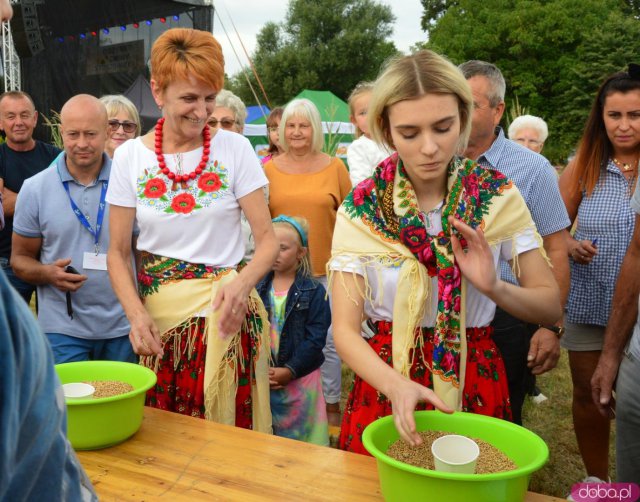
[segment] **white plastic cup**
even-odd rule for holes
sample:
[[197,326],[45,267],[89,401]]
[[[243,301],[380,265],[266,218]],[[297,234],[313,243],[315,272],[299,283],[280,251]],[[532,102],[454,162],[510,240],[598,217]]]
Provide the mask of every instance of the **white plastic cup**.
[[63,387],[64,395],[66,399],[88,399],[92,398],[95,392],[95,389],[92,385],[84,383],[68,383],[61,386]]
[[478,444],[467,437],[459,435],[445,435],[435,440],[432,444],[431,448],[434,459],[435,470],[442,472],[469,474],[475,473],[476,464],[480,451]]

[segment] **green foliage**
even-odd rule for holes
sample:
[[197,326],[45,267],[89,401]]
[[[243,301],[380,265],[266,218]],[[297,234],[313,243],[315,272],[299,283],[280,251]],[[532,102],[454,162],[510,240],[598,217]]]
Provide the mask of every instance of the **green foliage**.
[[596,90],[606,75],[624,68],[627,63],[638,59],[637,49],[640,38],[640,21],[631,14],[638,13],[638,0],[423,0],[423,4],[433,7],[434,11],[425,11],[432,23],[429,33],[429,40],[424,46],[446,55],[457,64],[470,59],[479,59],[492,62],[501,69],[507,82],[507,110],[515,96],[533,114],[544,118],[549,125],[550,135],[545,145],[545,154],[553,162],[564,161],[574,148],[580,136]]
[[61,120],[60,114],[58,112],[51,110],[52,114],[50,118],[43,114],[41,114],[43,120],[45,125],[50,129],[51,137],[51,143],[60,149],[64,149],[62,137],[60,128]]
[[421,26],[424,31],[429,32],[431,28],[435,25],[438,19],[446,12],[448,8],[456,4],[456,0],[420,0],[423,7],[424,13],[421,19]]
[[[397,52],[393,43],[386,40],[392,35],[392,24],[395,19],[389,7],[374,0],[291,0],[286,20],[282,23],[267,22],[258,35],[256,51],[253,55],[253,62],[263,83],[271,104],[285,103],[304,89],[329,90],[344,100],[359,81],[375,78],[382,63]],[[248,103],[256,102],[242,71],[232,77],[225,86]],[[259,95],[260,100],[264,101],[255,78],[251,75],[251,84]]]

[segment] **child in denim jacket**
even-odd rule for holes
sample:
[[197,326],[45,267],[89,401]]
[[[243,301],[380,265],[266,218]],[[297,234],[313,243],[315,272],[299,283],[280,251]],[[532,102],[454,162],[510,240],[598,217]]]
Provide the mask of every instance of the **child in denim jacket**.
[[311,277],[307,238],[308,232],[306,220],[287,216],[279,216],[273,220],[275,232],[280,244],[280,251],[272,270],[258,285],[257,289],[270,316],[272,366],[269,373],[274,434],[321,445],[329,445],[326,407],[322,390],[320,367],[324,360],[323,349],[331,319],[330,309],[324,287]]

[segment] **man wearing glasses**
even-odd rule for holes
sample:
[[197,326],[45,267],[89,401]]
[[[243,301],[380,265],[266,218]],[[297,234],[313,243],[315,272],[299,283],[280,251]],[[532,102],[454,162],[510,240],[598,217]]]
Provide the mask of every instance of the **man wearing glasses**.
[[[473,59],[462,64],[460,68],[470,86],[474,101],[471,132],[465,156],[488,168],[496,169],[512,180],[522,195],[543,240],[544,248],[552,264],[554,276],[560,288],[563,309],[568,294],[569,284],[569,265],[564,232],[570,222],[558,188],[557,177],[553,168],[544,157],[516,143],[506,139],[499,124],[505,108],[504,96],[506,84],[501,72],[494,64]],[[556,366],[560,353],[559,339],[565,331],[561,320],[554,325],[536,326],[515,318],[502,309],[497,308],[493,323],[494,330],[493,339],[502,354],[507,375],[513,418],[513,422],[522,425],[522,408],[530,379],[528,372],[538,375],[550,370]],[[508,262],[501,260],[500,264],[502,281],[518,284]]]
[[0,129],[6,134],[6,142],[0,145],[0,191],[5,218],[5,226],[0,232],[0,264],[10,283],[28,304],[36,287],[27,283],[15,276],[10,266],[11,244],[14,212],[17,195],[25,180],[45,169],[61,153],[57,147],[34,139],[33,134],[39,116],[31,97],[26,93],[19,91],[9,91],[0,95]]

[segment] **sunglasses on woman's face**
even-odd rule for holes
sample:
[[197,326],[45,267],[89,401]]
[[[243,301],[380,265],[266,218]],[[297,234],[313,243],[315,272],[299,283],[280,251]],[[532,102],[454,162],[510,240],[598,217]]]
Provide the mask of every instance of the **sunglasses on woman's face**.
[[131,133],[136,132],[137,126],[134,122],[126,121],[121,122],[117,120],[113,119],[108,121],[108,125],[110,130],[114,132],[118,130],[120,126],[122,126],[124,133]]
[[223,129],[227,130],[231,129],[236,125],[236,121],[233,120],[228,118],[224,118],[220,120],[218,120],[215,118],[211,118],[208,120],[208,124],[210,127],[217,128],[219,123]]

